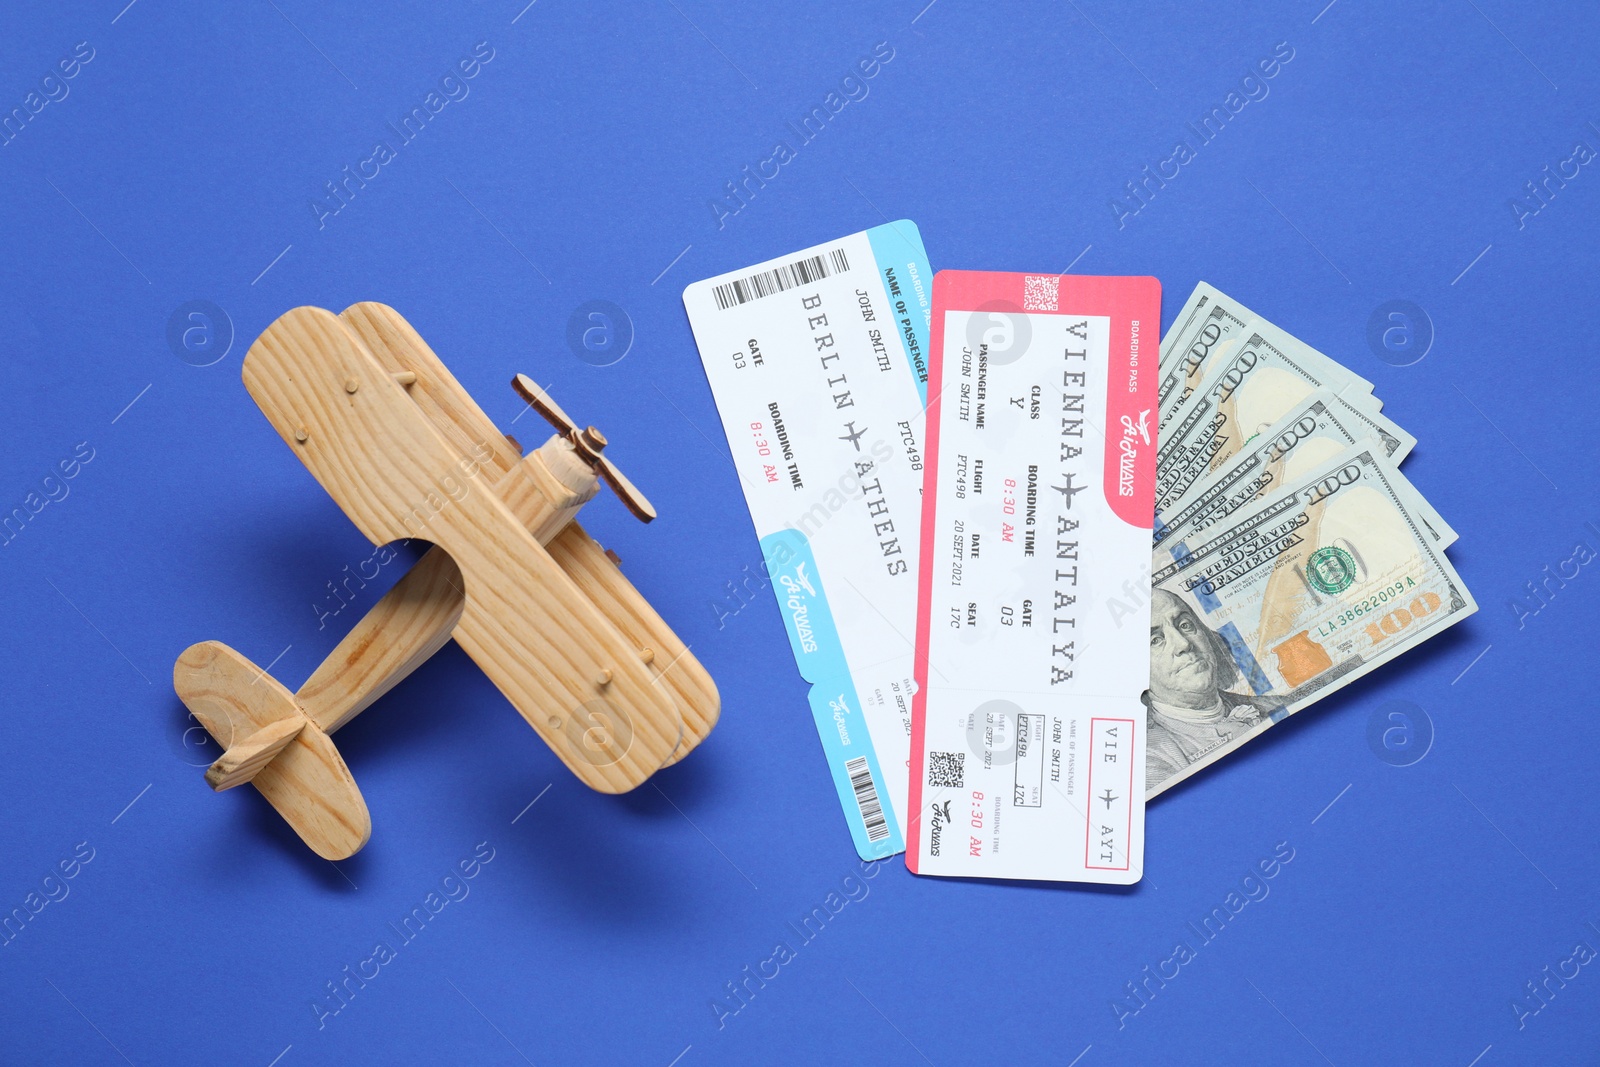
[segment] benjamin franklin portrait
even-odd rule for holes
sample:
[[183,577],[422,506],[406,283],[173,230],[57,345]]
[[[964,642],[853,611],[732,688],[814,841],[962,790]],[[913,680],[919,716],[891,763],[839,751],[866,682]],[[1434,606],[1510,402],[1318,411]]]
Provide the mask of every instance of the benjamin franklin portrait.
[[1169,591],[1157,589],[1151,598],[1151,650],[1150,687],[1142,697],[1147,709],[1147,790],[1155,788],[1217,748],[1256,729],[1277,706],[1271,700],[1232,690],[1245,684],[1223,638],[1208,627],[1184,601]]

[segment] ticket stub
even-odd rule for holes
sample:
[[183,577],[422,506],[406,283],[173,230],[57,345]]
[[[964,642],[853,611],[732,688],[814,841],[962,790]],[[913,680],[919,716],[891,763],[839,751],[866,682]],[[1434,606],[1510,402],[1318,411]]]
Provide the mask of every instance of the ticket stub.
[[944,271],[935,276],[912,743],[907,864],[916,874],[1132,884],[1142,877],[1146,717],[1141,698],[1149,679],[1149,541],[1153,516],[1160,287],[1155,279]]
[[903,814],[909,753],[929,321],[932,275],[916,224],[902,220],[688,286],[683,299],[760,543],[765,571],[780,609],[800,674],[811,684],[809,703],[857,852],[868,859],[904,852]]

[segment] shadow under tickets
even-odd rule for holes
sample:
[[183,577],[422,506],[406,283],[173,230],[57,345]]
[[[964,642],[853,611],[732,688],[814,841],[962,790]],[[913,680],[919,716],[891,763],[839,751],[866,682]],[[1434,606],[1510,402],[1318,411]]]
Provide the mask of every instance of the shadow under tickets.
[[1278,748],[1293,743],[1301,732],[1314,726],[1325,716],[1351,716],[1358,705],[1366,705],[1380,695],[1379,689],[1398,662],[1405,662],[1419,670],[1437,661],[1460,659],[1465,651],[1475,648],[1484,637],[1474,631],[1472,617],[1353,682],[1326,698],[1282,720],[1217,762],[1166,790],[1148,804],[1154,811],[1220,774],[1247,774],[1257,763],[1274,759]]
[[[1144,879],[1131,885],[1115,885],[1080,882],[1047,881],[1043,880],[975,877],[955,877],[911,875],[914,882],[944,883],[949,882],[977,885],[998,885],[1044,892],[1075,894],[1082,893],[1134,897],[1148,891]],[[904,857],[893,857],[900,861]]]

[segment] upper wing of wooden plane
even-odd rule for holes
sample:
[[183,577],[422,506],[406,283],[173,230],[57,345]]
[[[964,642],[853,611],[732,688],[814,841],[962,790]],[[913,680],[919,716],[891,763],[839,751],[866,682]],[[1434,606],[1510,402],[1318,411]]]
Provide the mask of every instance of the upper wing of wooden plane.
[[487,462],[499,472],[507,472],[518,465],[522,451],[501,432],[416,330],[395,309],[382,303],[369,301],[351,305],[339,315],[380,363],[394,373],[415,375],[415,381],[407,387],[407,393],[429,417],[434,426],[462,455],[491,455]]
[[488,484],[484,457],[462,454],[391,373],[338,317],[322,309],[301,307],[284,314],[259,337],[243,361],[244,384],[275,428],[356,525],[374,544],[415,537],[437,544],[455,559],[466,585],[466,602],[453,635],[544,740],[584,783],[604,792],[620,792],[635,787],[671,757],[680,740],[676,699],[643,661],[639,651],[572,581]]

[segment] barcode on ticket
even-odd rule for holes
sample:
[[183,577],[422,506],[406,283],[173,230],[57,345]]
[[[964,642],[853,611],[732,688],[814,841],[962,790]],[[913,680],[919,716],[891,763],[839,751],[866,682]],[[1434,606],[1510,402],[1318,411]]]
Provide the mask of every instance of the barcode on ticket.
[[888,837],[890,832],[868,764],[866,757],[859,757],[847,761],[845,766],[864,825],[868,841],[877,841]]
[[814,256],[714,287],[713,295],[719,309],[725,309],[796,287],[812,283],[849,270],[848,260],[842,248],[837,248],[823,255]]

